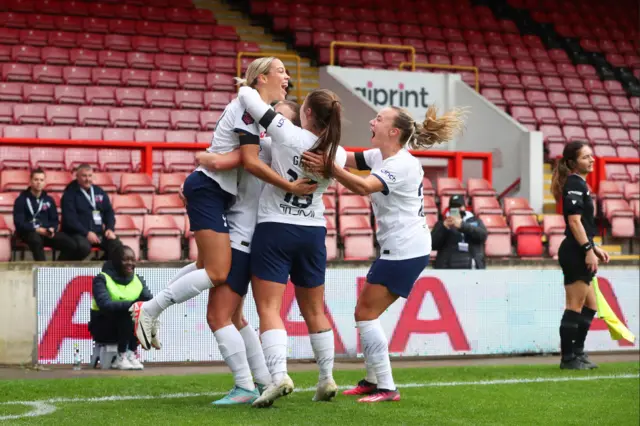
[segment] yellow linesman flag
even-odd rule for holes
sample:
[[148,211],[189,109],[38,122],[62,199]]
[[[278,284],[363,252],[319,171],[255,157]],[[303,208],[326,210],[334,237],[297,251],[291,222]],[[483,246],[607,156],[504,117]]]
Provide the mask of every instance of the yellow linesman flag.
[[595,291],[598,317],[605,321],[609,329],[612,340],[617,340],[624,339],[633,343],[635,340],[635,336],[619,319],[609,305],[598,286],[598,279],[594,276],[592,283]]

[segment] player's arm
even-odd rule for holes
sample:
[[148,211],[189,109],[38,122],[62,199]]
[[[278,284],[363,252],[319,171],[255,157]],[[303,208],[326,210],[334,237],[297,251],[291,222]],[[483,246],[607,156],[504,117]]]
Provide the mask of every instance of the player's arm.
[[347,188],[358,195],[367,195],[378,192],[385,192],[385,183],[376,175],[372,174],[366,177],[356,176],[345,169],[340,167],[334,167],[333,177],[340,183]]
[[262,180],[285,191],[300,196],[307,195],[313,193],[318,186],[314,184],[310,184],[311,180],[305,178],[290,182],[281,176],[259,158],[260,145],[260,141],[258,136],[246,133],[239,133],[240,145],[240,149],[243,167],[248,172]]
[[221,171],[234,169],[242,165],[242,158],[240,150],[238,149],[223,154],[211,153],[205,151],[196,153],[196,160],[198,164],[212,171]]
[[266,103],[262,99],[256,90],[246,86],[240,88],[238,94],[238,98],[242,105],[251,116],[265,129],[267,134],[273,138],[271,143],[294,143],[299,140],[302,130],[281,114],[277,113]]

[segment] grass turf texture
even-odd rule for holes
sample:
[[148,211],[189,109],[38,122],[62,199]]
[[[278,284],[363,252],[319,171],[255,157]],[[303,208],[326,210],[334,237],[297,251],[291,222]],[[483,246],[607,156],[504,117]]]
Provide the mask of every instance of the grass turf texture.
[[[279,400],[269,409],[255,409],[248,406],[214,407],[209,403],[222,396],[200,396],[180,398],[157,398],[137,400],[87,402],[52,402],[57,411],[45,416],[8,420],[11,425],[118,425],[128,423],[138,425],[194,425],[209,424],[232,425],[312,425],[317,424],[360,425],[364,424],[445,425],[638,425],[640,417],[640,379],[634,378],[507,384],[436,386],[401,388],[402,401],[396,403],[358,404],[355,397],[338,396],[332,403],[311,403],[313,392],[298,392]],[[113,396],[156,396],[180,393],[203,393],[226,392],[232,387],[232,380],[229,374],[210,375],[145,377],[143,373],[136,377],[123,377],[0,381],[0,417],[28,412],[30,408],[22,405],[7,405],[2,402],[45,400],[53,398],[87,398]],[[590,376],[639,375],[640,363],[606,363],[594,371],[560,371],[556,365],[508,366],[441,368],[406,368],[393,371],[397,384],[423,384],[545,378],[578,378]],[[315,386],[317,377],[315,371],[290,374],[298,389]],[[352,385],[362,378],[363,371],[336,371],[335,376],[338,385]]]

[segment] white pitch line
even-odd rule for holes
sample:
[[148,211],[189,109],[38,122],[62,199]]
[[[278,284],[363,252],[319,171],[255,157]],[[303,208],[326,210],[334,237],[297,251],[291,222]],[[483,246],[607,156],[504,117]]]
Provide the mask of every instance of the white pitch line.
[[[171,399],[224,396],[228,392],[206,392],[204,393],[180,393],[153,395],[114,395],[101,397],[79,398],[53,398],[44,400],[26,401],[14,401],[0,402],[0,406],[5,405],[28,405],[34,409],[26,413],[14,415],[0,416],[0,420],[6,420],[40,416],[53,413],[57,408],[51,404],[68,403],[105,402],[140,400]],[[639,374],[623,374],[621,375],[577,376],[563,377],[546,377],[515,379],[504,379],[477,381],[464,381],[396,384],[398,388],[418,388],[441,387],[474,386],[501,385],[537,383],[606,380],[635,379],[640,378]],[[293,392],[309,392],[316,391],[315,387],[297,389]],[[346,389],[352,386],[339,386],[339,389]]]

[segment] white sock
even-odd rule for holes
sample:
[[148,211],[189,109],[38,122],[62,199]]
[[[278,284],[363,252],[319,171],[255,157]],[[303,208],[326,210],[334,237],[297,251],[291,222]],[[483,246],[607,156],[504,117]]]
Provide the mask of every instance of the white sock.
[[154,318],[156,318],[166,309],[170,306],[184,302],[195,297],[205,290],[210,289],[213,285],[207,274],[206,269],[200,269],[185,274],[161,291],[152,299],[143,303],[142,308],[146,313]]
[[335,346],[333,329],[325,332],[310,334],[310,339],[316,362],[319,368],[319,381],[321,382],[333,378],[332,373],[335,356]]
[[381,325],[379,319],[369,321],[360,321],[356,323],[360,331],[360,339],[367,365],[374,371],[377,379],[377,384],[379,389],[395,390],[396,388],[392,375],[391,366],[388,351],[388,342]]
[[180,269],[174,277],[168,282],[167,287],[174,283],[176,281],[183,276],[191,272],[198,270],[197,265],[196,267],[196,262],[194,262],[187,265]]
[[374,368],[373,367],[369,361],[368,363],[366,359],[365,358],[365,363],[366,375],[365,380],[370,383],[375,384],[377,384],[377,379]]
[[261,335],[262,347],[266,362],[266,364],[272,377],[273,383],[279,383],[287,373],[287,337],[286,330],[282,329],[273,329],[265,332]]
[[221,353],[226,363],[231,370],[234,377],[235,385],[241,388],[251,391],[255,389],[248,362],[243,340],[242,337],[234,325],[230,325],[217,330],[214,334]]
[[253,376],[256,382],[265,386],[271,383],[271,375],[267,367],[264,354],[262,348],[259,337],[255,330],[248,324],[239,331],[244,341],[248,362]]

